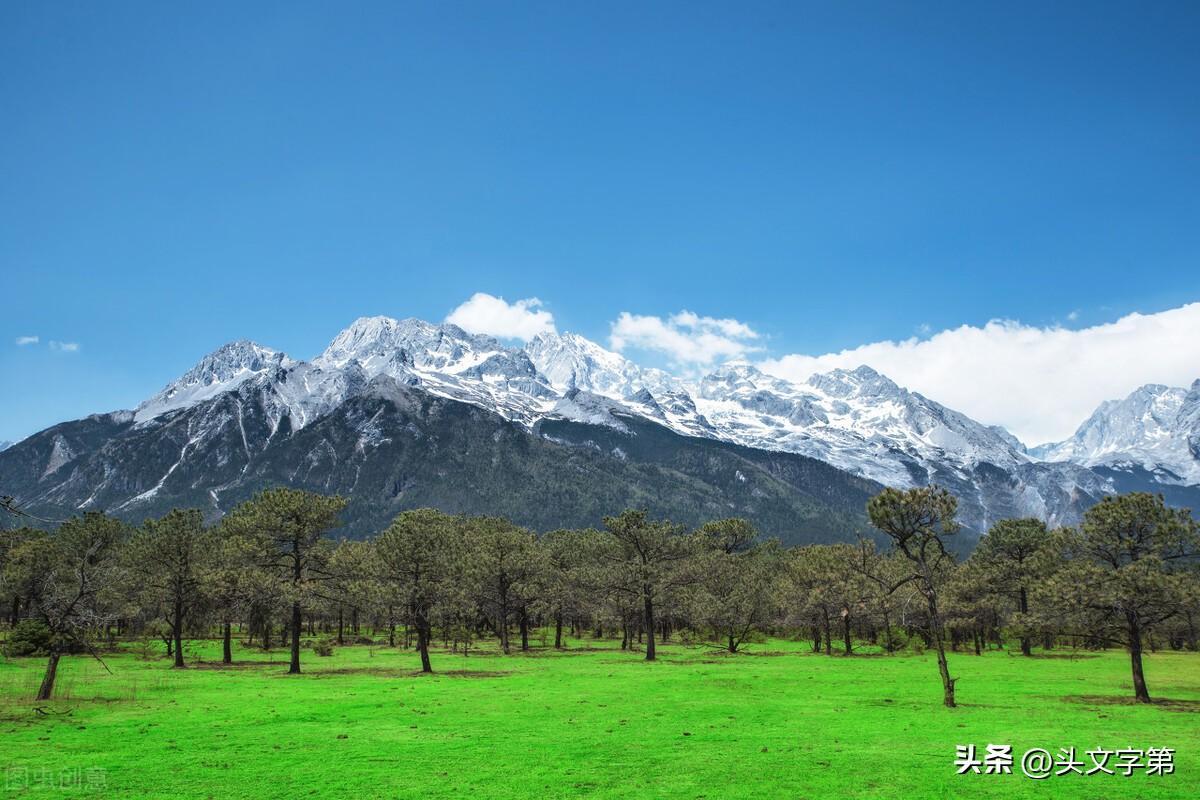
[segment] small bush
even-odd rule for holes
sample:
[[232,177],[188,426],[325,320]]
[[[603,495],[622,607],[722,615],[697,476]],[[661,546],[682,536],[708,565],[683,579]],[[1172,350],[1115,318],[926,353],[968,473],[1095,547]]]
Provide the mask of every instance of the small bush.
[[48,655],[51,639],[51,634],[47,626],[39,620],[33,619],[26,619],[20,621],[11,632],[5,647],[5,655],[12,657]]
[[317,656],[328,657],[333,655],[334,651],[334,643],[332,638],[324,637],[313,643],[313,651]]

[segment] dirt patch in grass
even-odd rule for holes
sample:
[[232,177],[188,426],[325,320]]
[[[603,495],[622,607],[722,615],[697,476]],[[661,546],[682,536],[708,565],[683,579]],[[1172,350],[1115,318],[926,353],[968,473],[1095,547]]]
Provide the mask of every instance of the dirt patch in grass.
[[422,677],[427,675],[431,677],[480,678],[503,677],[512,674],[506,671],[472,670],[458,670],[436,671],[432,673],[424,673],[418,670],[400,670],[392,668],[376,667],[345,667],[325,670],[317,669],[302,673],[302,677],[317,677],[356,675],[369,675],[381,677],[403,678]]
[[233,670],[246,668],[269,667],[288,667],[288,661],[280,661],[242,660],[228,664],[221,662],[195,662],[187,665],[186,669],[219,670]]
[[1063,702],[1091,705],[1114,706],[1139,706],[1148,705],[1161,708],[1165,710],[1189,713],[1200,713],[1200,700],[1188,699],[1152,698],[1151,703],[1147,704],[1140,703],[1132,697],[1123,696],[1093,695],[1073,695],[1062,698]]
[[[1029,656],[1020,656],[1026,658],[1048,660],[1086,660],[1099,658],[1100,654],[1090,653],[1039,653]],[[1016,653],[1010,653],[1010,655],[1016,656]]]
[[623,652],[618,649],[614,648],[587,646],[577,646],[575,647],[556,649],[552,647],[544,647],[532,648],[528,651],[513,650],[512,655],[533,656],[572,655],[582,655],[597,652]]

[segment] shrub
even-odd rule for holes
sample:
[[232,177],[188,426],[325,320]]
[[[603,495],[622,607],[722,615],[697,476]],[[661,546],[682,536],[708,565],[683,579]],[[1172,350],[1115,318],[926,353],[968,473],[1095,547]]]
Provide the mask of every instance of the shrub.
[[313,651],[317,656],[328,657],[333,655],[334,651],[334,643],[332,638],[324,637],[313,643]]
[[24,619],[19,622],[9,635],[4,654],[12,657],[48,655],[51,637],[50,629],[41,621],[34,619]]

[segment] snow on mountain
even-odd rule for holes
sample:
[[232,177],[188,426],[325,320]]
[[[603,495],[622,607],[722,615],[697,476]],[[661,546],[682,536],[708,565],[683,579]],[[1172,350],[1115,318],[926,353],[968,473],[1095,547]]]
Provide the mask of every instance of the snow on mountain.
[[1091,467],[1140,467],[1154,474],[1159,482],[1182,485],[1200,484],[1200,379],[1188,389],[1152,384],[1142,386],[1123,399],[1103,402],[1069,439],[1032,448],[1030,454],[1049,462],[1069,462]]
[[[313,362],[301,362],[247,341],[221,347],[136,410],[139,423],[232,390],[249,381],[263,390],[266,416],[277,426],[285,415],[295,430],[333,409],[381,374],[445,397],[485,407],[530,428],[541,418],[554,417],[621,425],[610,413],[614,408],[653,419],[682,434],[714,438],[761,449],[793,452],[818,458],[853,473],[893,485],[909,486],[926,482],[948,470],[965,480],[980,463],[1011,470],[1034,461],[1006,430],[986,426],[900,386],[867,366],[815,375],[800,385],[767,374],[747,363],[730,362],[695,381],[684,381],[658,369],[647,369],[576,334],[541,334],[522,349],[508,347],[492,337],[470,334],[455,325],[364,316],[342,331]],[[595,398],[606,398],[616,403],[600,404]]]
[[[169,413],[228,393],[230,399],[211,417],[211,431],[224,430],[248,417],[269,426],[268,443],[282,427],[293,433],[341,406],[384,378],[491,410],[535,432],[541,420],[559,418],[626,430],[622,415],[644,416],[683,435],[715,439],[764,450],[790,452],[813,457],[860,476],[901,487],[937,482],[949,486],[963,498],[964,518],[980,529],[999,515],[1033,514],[1061,521],[1082,495],[1094,497],[1113,489],[1099,476],[1071,463],[1052,464],[1033,459],[1008,431],[983,425],[899,385],[868,367],[817,374],[801,385],[772,376],[747,363],[728,363],[697,379],[680,379],[658,369],[648,369],[575,334],[541,334],[519,350],[490,337],[470,334],[455,325],[365,316],[344,329],[312,362],[299,361],[249,342],[236,342],[218,349],[135,411],[136,423],[145,426]],[[182,439],[179,462],[209,434],[202,425]],[[1200,389],[1188,412],[1200,419]],[[374,440],[364,427],[364,447]]]
[[527,354],[520,350],[506,347],[493,337],[470,334],[453,324],[436,325],[417,319],[396,320],[386,317],[359,318],[339,335],[312,364],[321,368],[335,370],[356,364],[369,379],[382,374],[412,385],[418,385],[435,394],[493,409],[508,419],[528,425],[554,407],[560,396],[538,372]]
[[866,366],[814,375],[803,386],[770,376],[749,365],[726,365],[700,381],[697,407],[723,437],[765,449],[780,449],[816,457],[852,472],[893,485],[911,485],[928,481],[931,465],[967,470],[983,462],[1010,469],[1029,460],[997,432],[900,386]]
[[[664,424],[676,431],[688,435],[713,437],[714,429],[697,409],[695,401],[682,381],[659,369],[644,368],[616,353],[609,351],[581,336],[569,333],[538,334],[526,345],[525,351],[537,369],[557,392],[567,393],[577,390],[619,401],[628,409]],[[556,406],[555,414],[570,417],[570,406]],[[575,417],[583,422],[586,417]]]
[[246,340],[240,340],[225,345],[204,358],[181,377],[169,384],[157,394],[140,404],[135,412],[135,420],[141,422],[152,419],[170,411],[188,407],[234,389],[247,380],[291,366],[294,362],[284,354]]
[[0,441],[0,451],[4,450],[11,446],[15,442],[4,440],[6,441]]
[[790,451],[819,458],[849,471],[895,485],[911,485],[927,478],[924,462],[948,463],[967,471],[983,461],[1008,469],[1030,461],[1014,437],[1001,429],[990,428],[903,388],[868,367],[815,375],[802,386],[766,374],[747,363],[728,363],[691,384],[658,370],[648,370],[575,334],[542,334],[525,347],[535,364],[557,390],[577,388],[622,401],[626,406],[683,434],[708,436],[762,449]]
[[658,393],[666,393],[680,389],[680,383],[664,371],[656,369],[644,369],[619,354],[609,351],[577,334],[543,334],[538,335],[526,345],[525,352],[554,388],[562,392],[575,388],[614,398],[628,398],[645,389]]

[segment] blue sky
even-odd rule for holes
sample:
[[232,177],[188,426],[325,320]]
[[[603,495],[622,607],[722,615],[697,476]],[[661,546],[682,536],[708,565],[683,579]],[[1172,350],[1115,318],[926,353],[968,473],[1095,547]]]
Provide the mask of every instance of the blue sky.
[[[248,338],[308,358],[358,315],[443,317],[474,293],[541,299],[558,326],[606,343],[620,313],[663,318],[684,310],[752,326],[763,358],[822,354],[1007,319],[1038,329],[1083,329],[1200,300],[1200,6],[1193,3],[1117,4],[807,3],[261,4],[59,3],[7,3],[0,10],[0,259],[6,297],[0,324],[0,439],[20,437],[64,418],[133,405],[226,340]],[[649,347],[640,360],[667,363],[672,354]]]

